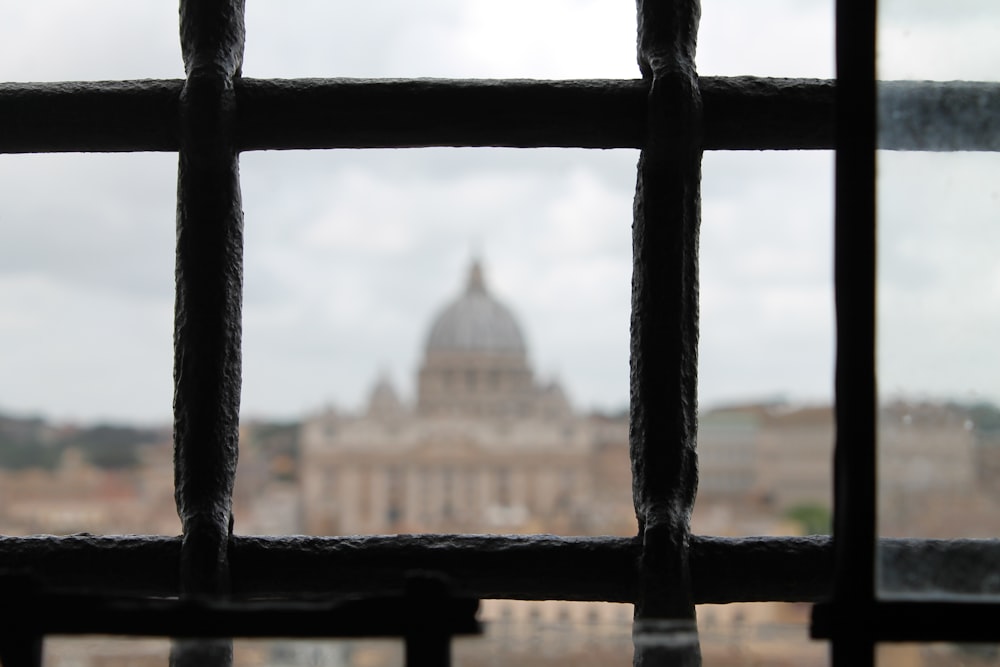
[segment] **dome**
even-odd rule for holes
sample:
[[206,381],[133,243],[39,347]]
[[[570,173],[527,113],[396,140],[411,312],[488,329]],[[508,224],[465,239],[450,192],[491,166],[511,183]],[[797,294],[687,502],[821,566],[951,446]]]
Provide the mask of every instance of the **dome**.
[[456,300],[447,306],[435,320],[431,328],[426,347],[427,352],[448,351],[491,352],[525,354],[526,349],[521,330],[513,314],[487,291],[479,262],[474,262],[471,267],[465,292]]

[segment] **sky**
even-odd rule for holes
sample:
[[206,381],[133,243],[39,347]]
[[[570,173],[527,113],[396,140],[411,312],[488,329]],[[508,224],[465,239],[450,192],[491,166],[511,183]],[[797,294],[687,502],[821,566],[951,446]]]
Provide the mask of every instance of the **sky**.
[[[245,229],[244,369],[243,412],[247,417],[296,418],[330,405],[357,410],[380,373],[390,376],[404,397],[410,397],[431,319],[461,289],[471,258],[481,257],[491,291],[519,317],[539,379],[558,379],[578,409],[620,410],[627,406],[631,212],[637,150],[408,149],[368,151],[281,151],[244,153],[241,159]],[[171,399],[175,154],[65,155],[0,156],[0,413],[41,414],[57,420],[169,422]],[[700,399],[703,407],[748,400],[830,401],[833,374],[832,223],[832,155],[825,152],[714,152],[705,154],[702,185]],[[354,2],[248,0],[244,77],[636,78],[634,4],[617,0],[453,0]],[[990,156],[953,160],[946,180],[940,162],[902,159],[885,189],[907,207],[881,210],[894,221],[922,214],[925,234],[888,242],[885,331],[879,350],[893,392],[1000,396],[1000,386],[982,361],[1000,327],[975,294],[952,298],[961,281],[986,279],[994,303],[1000,280],[988,261],[990,243],[972,244],[979,262],[948,273],[967,248],[941,242],[933,211],[993,242],[997,178],[966,178],[996,167]],[[181,78],[176,2],[37,0],[0,5],[0,81]],[[833,0],[704,0],[698,54],[700,74],[831,78],[833,74]],[[986,30],[980,16],[944,21],[932,3],[917,3],[919,22],[884,32],[892,44],[881,64],[893,76],[949,77],[936,59],[914,57],[950,28]],[[965,217],[942,213],[939,199],[967,201],[973,191],[993,210],[968,205]],[[1000,59],[978,50],[955,78],[990,77],[981,64]],[[960,358],[925,354],[960,335]],[[930,186],[912,189],[919,179],[954,184],[938,197]],[[913,225],[896,224],[904,237]]]

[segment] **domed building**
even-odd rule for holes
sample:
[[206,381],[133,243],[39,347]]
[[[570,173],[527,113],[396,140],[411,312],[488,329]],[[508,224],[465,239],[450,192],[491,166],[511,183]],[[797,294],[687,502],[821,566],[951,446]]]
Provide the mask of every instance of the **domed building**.
[[[554,418],[569,417],[569,407],[560,388],[554,383],[545,388],[536,385],[528,360],[524,337],[515,316],[487,290],[480,263],[473,262],[463,293],[443,309],[431,326],[418,379],[417,413],[426,416],[466,415],[487,418],[527,418],[543,415]],[[562,398],[553,403],[552,397]]]
[[418,373],[414,405],[405,404],[385,374],[375,382],[367,407],[358,415],[343,414],[332,408],[305,421],[302,432],[303,527],[309,534],[364,534],[412,532],[537,532],[569,534],[633,533],[634,529],[627,450],[627,425],[624,420],[575,414],[559,384],[538,382],[531,367],[525,335],[514,313],[491,293],[480,262],[472,262],[460,293],[437,313],[429,328]]

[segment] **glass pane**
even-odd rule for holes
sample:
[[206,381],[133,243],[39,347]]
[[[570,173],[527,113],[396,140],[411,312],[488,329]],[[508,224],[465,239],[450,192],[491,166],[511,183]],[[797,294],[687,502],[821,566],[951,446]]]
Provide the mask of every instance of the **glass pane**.
[[831,154],[820,152],[713,152],[704,157],[703,214],[700,259],[701,328],[699,358],[699,492],[692,520],[694,533],[713,535],[787,535],[828,533],[832,491],[830,468],[833,441],[831,395],[833,366]]
[[1000,664],[1000,647],[994,644],[942,643],[919,644],[913,643],[898,643],[886,644],[878,644],[876,650],[876,664],[880,667],[910,667],[916,665],[942,667],[994,667]]
[[[1000,455],[1000,377],[996,370],[996,341],[1000,336],[1000,278],[995,253],[1000,244],[1000,154],[991,151],[996,134],[990,129],[998,97],[1000,45],[994,37],[1000,25],[1000,5],[984,2],[937,3],[880,2],[878,59],[879,79],[926,80],[880,84],[880,142],[888,148],[924,151],[883,150],[878,153],[878,254],[879,532],[885,538],[989,538],[1000,534],[1000,496],[995,473]],[[990,587],[996,562],[991,544],[962,542],[917,545],[897,542],[883,548],[880,558],[880,591],[888,594],[997,592]],[[961,79],[978,84],[926,83]]]
[[704,667],[732,665],[778,665],[820,667],[829,664],[829,647],[824,643],[810,640],[808,634],[810,604],[766,603],[745,603],[721,605],[700,605],[697,610],[700,643]]

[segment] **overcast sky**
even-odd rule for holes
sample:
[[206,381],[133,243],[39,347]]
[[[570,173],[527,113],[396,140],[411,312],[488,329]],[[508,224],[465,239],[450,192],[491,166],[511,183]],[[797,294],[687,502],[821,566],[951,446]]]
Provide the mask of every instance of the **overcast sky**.
[[[559,379],[578,408],[620,409],[627,405],[630,230],[636,151],[453,149],[247,153],[241,159],[246,232],[243,407],[245,416],[296,417],[331,403],[350,410],[361,404],[378,374],[385,371],[409,398],[430,320],[461,289],[471,257],[481,256],[490,288],[520,319],[538,375]],[[57,419],[168,421],[171,401],[175,154],[121,155],[0,156],[0,412],[44,414]],[[833,358],[831,270],[832,156],[826,153],[718,153],[705,154],[703,178],[701,400],[703,405],[762,398],[823,401],[831,396]],[[248,0],[245,77],[635,78],[634,5],[626,0],[299,2]],[[887,305],[885,371],[894,392],[1000,396],[1000,375],[981,362],[1000,334],[995,311],[1000,281],[990,257],[998,239],[994,156],[942,161],[898,160],[889,188],[909,208],[885,216],[903,222],[918,214],[927,225],[896,224],[901,235],[916,225],[926,233],[890,246]],[[0,5],[0,81],[181,78],[175,2],[37,0]],[[833,76],[832,0],[703,0],[698,67],[702,75]],[[950,28],[978,26],[979,45],[1000,43],[980,17],[945,21],[928,3],[928,20],[885,32],[899,58],[881,62],[889,77],[994,78],[982,65],[1000,60],[980,45],[956,75],[945,70],[918,39],[925,30],[932,45]],[[946,215],[950,229],[965,224],[978,243],[941,242],[937,214]],[[946,194],[913,182],[948,168]],[[967,280],[986,281],[982,295],[957,288]],[[946,196],[967,203],[960,214],[940,203]]]

